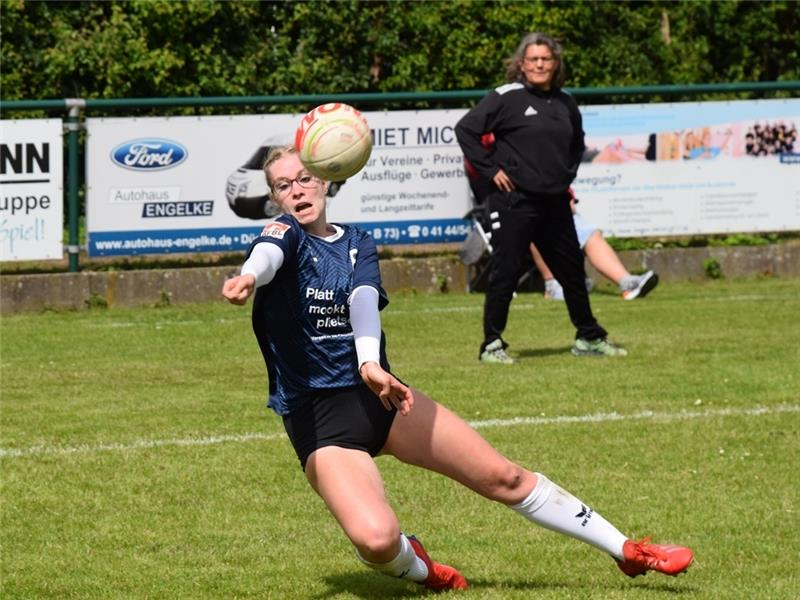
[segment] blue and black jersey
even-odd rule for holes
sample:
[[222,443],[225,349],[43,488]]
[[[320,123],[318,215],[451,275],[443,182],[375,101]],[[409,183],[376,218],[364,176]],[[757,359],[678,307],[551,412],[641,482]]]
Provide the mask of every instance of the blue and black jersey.
[[[269,406],[280,415],[288,414],[303,400],[320,390],[348,387],[361,384],[353,334],[350,324],[348,299],[354,288],[366,285],[378,290],[380,310],[389,303],[381,284],[377,250],[373,240],[366,232],[352,226],[340,225],[343,233],[334,239],[328,240],[307,234],[292,216],[283,215],[267,225],[248,251],[248,256],[257,243],[270,243],[279,246],[284,254],[284,261],[273,280],[257,289],[253,306],[252,325],[267,366],[269,385]],[[390,370],[385,352],[385,338],[381,334],[381,367]]]

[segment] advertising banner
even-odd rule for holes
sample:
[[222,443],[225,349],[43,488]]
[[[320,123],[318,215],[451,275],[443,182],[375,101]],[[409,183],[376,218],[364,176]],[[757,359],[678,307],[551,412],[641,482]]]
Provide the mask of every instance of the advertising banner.
[[[625,105],[581,106],[588,149],[573,185],[582,215],[609,235],[622,237],[800,230],[800,167],[797,125],[800,121],[800,99]],[[292,142],[302,114],[232,116],[87,119],[87,213],[88,249],[90,256],[243,250],[278,211],[270,199],[261,166],[268,147]],[[362,226],[380,245],[463,241],[471,225],[463,218],[472,205],[461,152],[452,130],[465,109],[447,110],[364,112],[373,131],[374,148],[367,166],[355,176],[331,186],[328,219]]]
[[29,120],[0,120],[0,187],[2,194],[0,205],[0,261],[59,259],[63,258],[63,162],[62,121],[58,119],[33,119]]
[[596,106],[582,107],[587,149],[573,188],[580,201],[579,212],[609,235],[624,237],[800,230],[800,142],[797,131],[800,120],[800,99]]
[[[87,119],[87,214],[88,248],[90,256],[186,252],[215,252],[245,249],[262,228],[265,221],[279,213],[269,195],[261,165],[269,147],[291,143],[302,114],[286,115]],[[461,153],[452,129],[463,111],[418,111],[364,112],[373,131],[374,145],[368,164],[355,176],[330,188],[336,193],[329,199],[328,220],[361,225],[381,244],[435,243],[463,240],[471,226],[462,218],[471,206]]]

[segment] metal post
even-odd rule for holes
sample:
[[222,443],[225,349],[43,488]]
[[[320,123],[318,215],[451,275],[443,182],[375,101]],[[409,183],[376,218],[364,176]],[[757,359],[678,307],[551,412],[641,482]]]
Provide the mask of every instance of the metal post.
[[84,99],[64,99],[69,110],[66,122],[66,126],[68,138],[68,189],[67,193],[68,203],[68,241],[67,248],[69,264],[69,272],[77,272],[79,268],[79,215],[78,192],[78,133],[80,129],[79,117],[80,111],[86,104]]

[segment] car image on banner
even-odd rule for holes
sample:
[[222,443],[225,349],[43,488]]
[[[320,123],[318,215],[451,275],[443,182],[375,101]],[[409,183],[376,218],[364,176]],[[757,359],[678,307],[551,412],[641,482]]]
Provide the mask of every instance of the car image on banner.
[[[280,209],[272,198],[263,169],[263,165],[267,155],[272,147],[286,144],[284,137],[272,136],[264,141],[244,164],[231,173],[226,182],[225,189],[225,196],[229,206],[236,215],[242,218],[257,220],[273,218],[280,214]],[[346,180],[331,182],[328,192],[328,197],[334,197]]]

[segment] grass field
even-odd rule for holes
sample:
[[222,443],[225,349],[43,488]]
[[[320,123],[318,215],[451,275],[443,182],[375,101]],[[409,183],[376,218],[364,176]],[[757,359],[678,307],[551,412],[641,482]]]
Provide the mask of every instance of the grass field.
[[[479,295],[394,295],[383,317],[394,372],[464,416],[504,453],[565,486],[628,534],[691,545],[698,559],[688,574],[675,579],[653,574],[630,581],[607,556],[573,540],[536,527],[506,508],[485,501],[441,477],[379,457],[389,496],[407,532],[419,535],[435,559],[458,566],[472,583],[462,598],[645,598],[649,599],[792,598],[800,597],[798,502],[800,494],[800,280],[755,280],[663,285],[645,300],[627,303],[602,290],[591,295],[597,318],[631,354],[621,359],[575,358],[568,354],[572,333],[564,306],[524,293],[514,301],[507,336],[519,365],[482,365],[476,361],[483,298]],[[0,594],[4,599],[220,599],[257,598],[360,599],[425,596],[424,589],[378,575],[360,565],[340,530],[305,481],[278,418],[265,408],[265,371],[249,323],[249,309],[219,304],[7,316],[0,322],[2,393],[0,438],[2,579]]]

